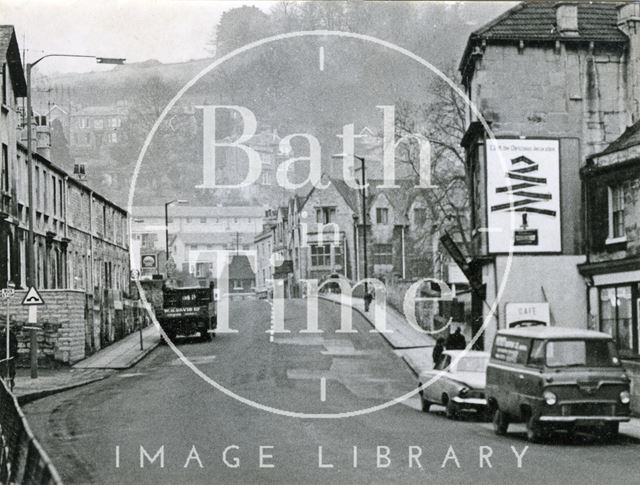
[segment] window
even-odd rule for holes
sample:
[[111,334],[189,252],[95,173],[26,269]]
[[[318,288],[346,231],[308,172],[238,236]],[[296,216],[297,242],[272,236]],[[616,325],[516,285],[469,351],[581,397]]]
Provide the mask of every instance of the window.
[[426,222],[426,209],[424,208],[415,208],[414,211],[414,224],[419,226],[423,226]]
[[334,222],[335,216],[335,207],[320,207],[316,209],[316,222],[322,224],[328,224]]
[[187,217],[186,219],[186,223],[190,223],[192,222],[192,218],[191,217]]
[[2,178],[1,185],[2,191],[7,192],[9,191],[9,167],[8,150],[8,146],[3,143],[2,146]]
[[104,124],[102,119],[95,119],[94,122],[94,128],[97,129],[103,129]]
[[52,178],[52,186],[53,208],[53,212],[54,216],[57,215],[58,204],[57,189],[57,185],[55,176],[52,175],[51,180]]
[[393,259],[392,244],[374,244],[374,248],[373,259],[374,264],[385,265],[389,265],[393,264]]
[[271,185],[272,183],[272,179],[271,172],[266,170],[264,172],[263,170],[261,177],[261,181],[262,185]]
[[337,244],[332,246],[334,254],[334,265],[337,267],[343,267],[343,252],[341,244]]
[[623,238],[625,235],[625,228],[624,211],[625,207],[624,196],[624,188],[622,184],[619,184],[614,186],[609,187],[609,239]]
[[530,344],[530,339],[515,337],[509,337],[502,335],[497,335],[493,348],[493,358],[497,360],[524,365],[527,361]]
[[315,267],[324,266],[331,266],[331,247],[328,243],[323,245],[311,245],[311,266]]
[[544,341],[536,339],[532,341],[530,353],[528,361],[528,365],[534,367],[541,367],[544,365],[545,355]]
[[389,212],[387,208],[376,208],[376,223],[379,224],[388,224],[388,212]]
[[242,280],[236,280],[238,279],[234,280],[233,281],[233,289],[236,290],[244,290]]
[[113,132],[108,134],[108,142],[111,143],[116,143],[118,142],[118,138],[117,133]]
[[589,339],[587,340],[568,340],[548,341],[546,349],[546,362],[548,367],[565,367],[576,366],[599,367],[606,367],[619,366],[620,364],[614,345],[611,341],[604,339]]
[[202,217],[199,219],[200,223],[205,224],[207,221],[206,217]]
[[62,179],[61,179],[57,182],[59,182],[59,213],[60,217],[64,217],[64,209],[63,211],[64,204],[63,183]]
[[600,331],[610,334],[616,342],[618,349],[622,352],[630,352],[633,348],[632,305],[632,287],[627,285],[623,286],[600,288]]
[[201,278],[203,278],[208,277],[209,273],[209,267],[208,263],[196,263],[196,277]]
[[7,91],[8,83],[7,68],[7,64],[3,62],[2,69],[2,104],[7,104]]

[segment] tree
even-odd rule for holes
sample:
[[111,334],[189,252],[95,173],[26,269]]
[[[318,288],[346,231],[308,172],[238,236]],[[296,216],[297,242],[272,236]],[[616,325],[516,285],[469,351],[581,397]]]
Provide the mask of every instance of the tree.
[[[416,243],[424,246],[431,246],[434,233],[442,234],[446,229],[456,241],[460,243],[468,256],[473,256],[474,248],[468,236],[469,232],[470,198],[464,151],[460,143],[466,129],[466,107],[464,101],[451,86],[442,81],[437,81],[432,88],[433,102],[415,106],[408,102],[399,102],[396,107],[396,138],[416,134],[425,138],[431,143],[431,155],[432,183],[436,188],[423,190],[422,194],[427,202],[430,213],[431,227],[425,227]],[[418,181],[419,173],[419,143],[414,140],[401,144],[399,149],[402,162],[410,165]]]
[[250,6],[242,6],[224,12],[218,24],[215,28],[209,46],[210,51],[217,56],[221,56],[235,49],[261,38],[269,36],[272,32],[271,21],[269,16],[256,7]]

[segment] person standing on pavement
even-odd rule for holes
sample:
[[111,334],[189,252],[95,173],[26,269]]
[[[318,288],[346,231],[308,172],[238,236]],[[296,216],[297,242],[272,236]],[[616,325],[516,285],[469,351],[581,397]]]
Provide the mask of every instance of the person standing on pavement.
[[455,332],[449,335],[446,342],[446,346],[447,350],[462,350],[466,348],[466,340],[464,336],[461,332],[461,328],[459,326],[455,331]]
[[369,308],[373,299],[373,295],[371,291],[367,291],[364,296],[364,306],[365,312],[369,312]]
[[443,337],[439,337],[437,340],[432,352],[433,367],[436,368],[440,361],[445,348],[444,349],[445,340]]

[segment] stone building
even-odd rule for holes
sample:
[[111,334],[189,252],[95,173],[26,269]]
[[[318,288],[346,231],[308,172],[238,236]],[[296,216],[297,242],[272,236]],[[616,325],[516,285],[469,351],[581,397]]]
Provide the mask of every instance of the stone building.
[[484,344],[490,343],[497,328],[509,326],[507,309],[510,304],[532,309],[537,303],[548,309],[550,323],[564,326],[587,327],[586,282],[577,268],[586,261],[585,219],[580,171],[590,156],[603,150],[618,137],[638,115],[638,36],[635,29],[638,20],[628,8],[611,3],[551,2],[532,2],[520,4],[470,35],[460,63],[462,82],[468,96],[483,115],[497,141],[493,141],[478,117],[470,110],[468,131],[463,139],[471,182],[472,204],[471,223],[473,246],[471,265],[483,289],[475,294],[473,305],[475,331],[488,315],[488,304],[498,300],[497,310],[484,337]]
[[[49,354],[70,363],[129,333],[133,327],[133,317],[125,308],[129,279],[129,240],[127,212],[74,178],[37,151],[38,145],[34,143],[33,163],[34,243],[35,285],[40,291],[56,290],[41,312],[48,339],[57,342],[61,347]],[[0,133],[2,149],[0,219],[0,287],[4,289],[10,281],[19,289],[26,289],[28,272],[26,255],[29,224],[28,160],[26,147],[19,141],[21,128],[16,99],[27,94],[14,28],[10,26],[0,26],[0,61],[2,65],[2,107],[0,117]],[[69,345],[68,334],[80,335],[84,345],[72,351],[59,351]],[[81,308],[69,308],[70,301]],[[16,311],[12,318],[20,318]]]

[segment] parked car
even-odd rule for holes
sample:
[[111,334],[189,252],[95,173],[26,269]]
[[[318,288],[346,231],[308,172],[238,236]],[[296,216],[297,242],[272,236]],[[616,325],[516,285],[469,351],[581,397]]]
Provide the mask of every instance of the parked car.
[[422,411],[428,412],[432,404],[439,404],[446,407],[446,416],[451,419],[455,419],[463,411],[485,412],[487,403],[485,397],[485,372],[489,357],[489,353],[477,351],[456,351],[444,351],[440,360],[433,370],[422,372],[419,377],[419,387],[435,378],[435,380],[419,391],[421,401]]
[[630,420],[630,381],[621,364],[612,338],[607,334],[593,331],[555,327],[529,327],[498,331],[495,338],[487,371],[486,391],[488,404],[493,417],[494,432],[500,435],[506,434],[510,422],[525,422],[529,441],[540,441],[551,431],[561,429],[572,432],[579,427],[588,427],[610,438],[618,433],[619,423]]

